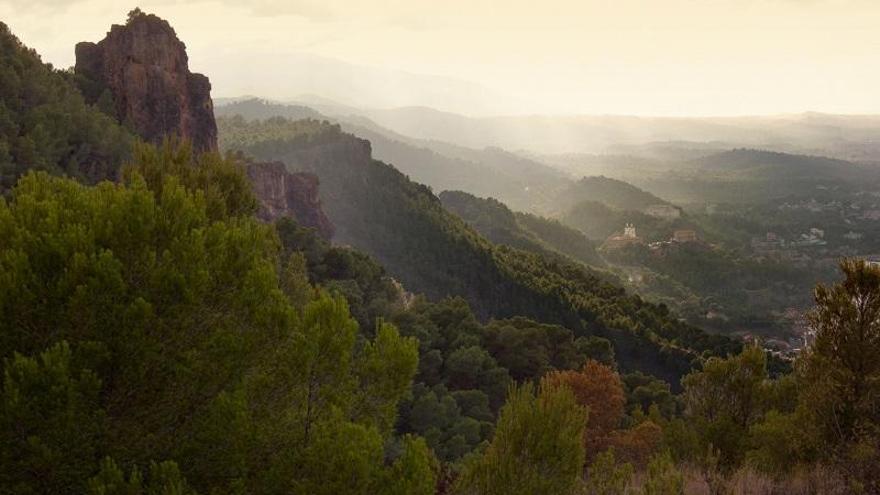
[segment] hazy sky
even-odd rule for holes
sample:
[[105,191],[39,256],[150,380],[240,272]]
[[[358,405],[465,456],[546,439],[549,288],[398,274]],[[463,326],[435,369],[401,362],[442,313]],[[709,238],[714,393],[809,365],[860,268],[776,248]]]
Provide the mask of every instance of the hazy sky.
[[[504,0],[393,0],[323,1],[303,0],[217,0],[207,1],[143,0],[139,7],[168,19],[189,48],[191,68],[211,77],[215,95],[230,96],[259,91],[261,96],[279,98],[296,96],[285,83],[285,70],[271,70],[292,55],[306,53],[362,65],[413,73],[439,75],[481,84],[510,103],[503,111],[521,112],[664,115],[731,115],[818,111],[842,113],[880,113],[880,0]],[[0,0],[0,16],[27,45],[36,48],[45,60],[62,67],[73,65],[73,47],[76,41],[101,39],[111,23],[121,23],[133,5],[107,0]]]

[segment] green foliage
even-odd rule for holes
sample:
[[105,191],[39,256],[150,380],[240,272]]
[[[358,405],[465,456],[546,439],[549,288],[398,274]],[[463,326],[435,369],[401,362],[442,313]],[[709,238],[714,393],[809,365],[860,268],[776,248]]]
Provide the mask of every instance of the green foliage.
[[283,255],[287,257],[289,264],[294,259],[297,266],[288,265],[285,269],[286,276],[294,276],[297,280],[284,279],[282,285],[290,293],[292,286],[301,284],[299,260],[304,258],[307,277],[310,284],[323,287],[329,291],[343,295],[349,304],[350,310],[362,329],[369,333],[378,319],[386,317],[402,308],[402,296],[400,287],[389,277],[378,263],[368,256],[352,249],[340,246],[332,246],[312,229],[300,226],[290,218],[279,219],[275,226],[283,248]]
[[453,461],[472,451],[491,436],[495,415],[503,402],[505,392],[510,382],[510,375],[489,353],[480,338],[486,332],[462,299],[453,299],[432,303],[418,298],[408,310],[395,314],[394,321],[403,334],[418,338],[420,346],[419,370],[411,398],[401,404],[400,430],[421,434],[441,460]]
[[129,153],[133,138],[111,118],[97,109],[87,105],[67,74],[55,70],[49,65],[43,63],[34,51],[25,47],[9,30],[5,24],[0,23],[0,191],[12,187],[19,176],[32,169],[67,175],[92,182],[114,177],[119,166]]
[[478,198],[467,193],[459,191],[444,191],[438,196],[445,208],[459,216],[484,237],[493,243],[506,245],[545,256],[565,260],[576,260],[589,265],[600,266],[604,265],[595,249],[595,245],[576,230],[564,226],[558,222],[531,215],[515,213],[502,203],[492,198]]
[[702,370],[688,375],[682,380],[685,390],[683,395],[689,414],[706,418],[711,421],[728,416],[736,424],[746,426],[754,422],[762,412],[763,393],[767,386],[766,353],[760,347],[753,345],[745,348],[741,354],[724,359],[711,357],[704,365]]
[[404,451],[394,462],[388,472],[386,479],[376,493],[384,495],[431,495],[435,494],[436,476],[439,466],[434,456],[423,439],[406,434],[403,438],[403,447]]
[[283,276],[281,281],[282,287],[290,300],[292,305],[297,308],[303,308],[311,298],[313,291],[309,281],[309,277],[306,259],[304,255],[300,252],[294,252],[289,257],[284,267]]
[[610,449],[603,453],[599,454],[589,466],[585,487],[586,493],[590,495],[627,495],[627,488],[633,476],[634,470],[630,463],[619,464],[615,461],[614,450]]
[[[88,479],[100,471],[90,486],[95,493],[187,493],[190,485],[204,493],[375,493],[396,472],[406,472],[401,482],[420,487],[414,480],[431,484],[435,478],[428,451],[417,441],[406,442],[400,455],[386,457],[399,402],[407,394],[418,365],[418,343],[384,322],[363,336],[342,297],[320,292],[299,308],[290,302],[310,290],[304,278],[312,253],[304,252],[284,266],[274,229],[250,217],[250,192],[236,163],[211,155],[192,161],[187,150],[166,144],[161,150],[143,149],[137,155],[145,160],[127,169],[125,184],[103,183],[93,188],[40,173],[26,175],[0,210],[0,353],[7,361],[7,378],[3,387],[3,459],[0,481],[14,493],[83,493]],[[127,480],[118,468],[97,460],[107,456],[134,470]],[[13,352],[33,354],[63,339],[71,343],[50,348],[38,361]],[[153,464],[146,478],[137,473],[154,459],[173,459],[179,463]],[[356,257],[343,257],[346,261],[323,265],[354,270]],[[379,283],[372,268],[354,278]]]
[[600,267],[605,266],[605,263],[596,250],[596,244],[580,231],[565,225],[560,221],[531,214],[517,212],[516,217],[519,224],[536,235],[542,241],[554,249],[576,260],[588,265]]
[[88,481],[88,495],[196,495],[181,474],[177,464],[172,461],[167,461],[160,463],[150,462],[149,476],[145,480],[138,469],[134,468],[127,479],[122,471],[112,458],[108,457],[101,461],[99,473]]
[[90,370],[78,370],[72,360],[71,348],[65,341],[51,347],[34,359],[17,354],[5,361],[3,386],[0,400],[0,492],[14,494],[39,493],[81,493],[97,458],[104,426],[104,412],[99,405],[100,379]]
[[845,277],[843,281],[830,287],[819,285],[816,290],[816,308],[810,315],[811,324],[816,330],[815,342],[805,354],[799,358],[798,367],[800,412],[810,419],[816,440],[822,447],[822,454],[827,457],[834,455],[844,471],[868,492],[879,490],[876,467],[880,461],[880,418],[877,413],[880,408],[880,364],[876,358],[880,348],[880,269],[870,266],[861,260],[846,260],[840,264]]
[[402,399],[409,391],[418,366],[418,341],[410,337],[401,337],[396,327],[388,323],[380,322],[374,340],[366,343],[362,352],[362,356],[357,366],[356,373],[360,381],[355,417],[372,423],[384,433],[388,434],[392,431],[396,418],[398,401]]
[[750,430],[751,448],[746,455],[746,460],[748,464],[758,470],[772,474],[776,474],[789,472],[795,463],[805,457],[810,452],[804,444],[804,433],[802,429],[805,423],[800,415],[792,414],[783,414],[776,410],[770,410],[762,421],[753,425]]
[[[557,325],[541,324],[521,317],[504,320],[492,320],[483,331],[482,339],[485,347],[501,366],[507,368],[512,378],[518,381],[537,378],[550,371],[580,368],[591,357],[590,353],[606,354],[611,353],[609,341],[596,337],[581,337],[576,340],[570,330]],[[600,343],[604,340],[608,347],[602,348]]]
[[832,287],[818,286],[816,290],[816,308],[810,316],[811,323],[817,331],[814,345],[802,358],[799,370],[805,383],[803,399],[815,414],[821,437],[824,441],[836,443],[852,440],[861,428],[879,424],[876,413],[880,408],[880,363],[876,358],[880,349],[880,270],[869,266],[862,261],[853,260],[844,262],[841,267],[846,279]]
[[357,424],[349,423],[333,427],[320,427],[315,429],[299,462],[298,473],[291,488],[291,493],[306,495],[333,495],[342,493],[366,495],[371,494],[380,481],[381,471],[375,468],[383,463],[383,447],[382,438],[375,429]]
[[528,384],[511,389],[507,402],[501,412],[494,438],[481,458],[476,459],[466,466],[455,486],[454,493],[487,495],[498,494],[509,495],[543,493],[566,494],[573,493],[580,479],[584,460],[583,434],[588,412],[576,403],[573,394],[567,388],[541,386],[536,396],[533,385]]
[[683,398],[688,416],[694,419],[704,441],[721,451],[721,465],[726,466],[736,465],[743,460],[748,444],[748,428],[762,418],[765,413],[769,386],[766,355],[764,350],[756,346],[748,346],[740,354],[726,359],[712,358],[705,363],[702,371],[689,374],[682,381],[684,387]]
[[672,393],[669,384],[648,375],[636,372],[621,376],[625,389],[627,400],[627,410],[631,413],[637,410],[648,412],[652,407],[656,407],[659,413],[665,418],[672,418],[678,411],[678,404],[676,398]]
[[684,495],[684,479],[682,474],[676,467],[669,452],[665,452],[655,456],[648,465],[647,474],[642,493],[645,495]]
[[123,178],[129,182],[136,176],[142,177],[146,182],[150,190],[161,196],[167,182],[177,181],[187,189],[203,197],[210,220],[218,220],[230,217],[250,216],[256,211],[257,203],[252,191],[242,163],[238,162],[232,157],[222,158],[218,153],[208,152],[195,155],[190,144],[167,138],[160,147],[140,143],[135,145],[133,163],[125,166],[122,171]]
[[721,466],[728,467],[738,465],[743,459],[748,446],[748,428],[762,418],[767,409],[771,385],[767,372],[767,356],[762,348],[755,346],[748,346],[738,355],[726,359],[712,358],[705,363],[702,371],[692,373],[681,380],[684,387],[683,398],[687,415],[693,419],[706,445],[719,450],[721,455]]

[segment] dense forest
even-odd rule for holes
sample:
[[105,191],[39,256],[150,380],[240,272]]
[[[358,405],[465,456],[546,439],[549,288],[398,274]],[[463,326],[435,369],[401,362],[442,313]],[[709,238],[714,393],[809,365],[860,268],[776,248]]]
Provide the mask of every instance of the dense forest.
[[[684,323],[667,306],[648,303],[587,266],[592,246],[583,235],[541,217],[514,213],[501,203],[454,192],[443,199],[462,216],[449,212],[431,190],[371,156],[369,143],[322,121],[220,119],[221,143],[231,153],[195,152],[187,141],[170,135],[160,146],[140,142],[99,108],[85,104],[71,74],[52,69],[3,29],[1,77],[16,84],[0,88],[6,181],[0,204],[0,493],[120,495],[264,494],[643,495],[695,493],[880,493],[880,270],[856,259],[841,262],[842,282],[817,286],[810,321],[816,340],[789,366],[781,366],[760,347],[709,334]],[[245,170],[250,159],[276,159],[320,177],[322,202],[339,235],[331,242],[288,216],[268,224],[255,218],[258,203]],[[672,259],[656,270],[674,272],[682,261]],[[585,260],[562,248],[581,245]],[[714,259],[699,261],[711,270]]]
[[36,52],[26,47],[0,21],[0,189],[9,188],[24,171],[33,169],[61,173],[91,182],[114,177],[123,160],[129,156],[133,136],[100,109],[87,105],[77,88],[75,76],[71,73],[53,70],[51,66],[44,64]]

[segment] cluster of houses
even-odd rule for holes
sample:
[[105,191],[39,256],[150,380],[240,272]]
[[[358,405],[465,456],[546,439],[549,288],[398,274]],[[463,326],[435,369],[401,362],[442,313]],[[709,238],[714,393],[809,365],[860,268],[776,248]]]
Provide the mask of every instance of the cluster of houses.
[[[601,249],[608,250],[615,250],[624,248],[631,245],[643,245],[647,243],[637,234],[635,225],[629,223],[625,225],[623,232],[619,232],[607,238],[603,244]],[[653,251],[661,250],[673,245],[677,245],[689,243],[702,243],[698,237],[695,230],[687,229],[674,230],[670,240],[651,242],[646,245]]]
[[811,327],[804,310],[792,307],[788,307],[778,315],[782,320],[787,321],[791,328],[792,335],[787,338],[759,338],[749,333],[742,335],[743,340],[747,342],[756,342],[762,345],[767,351],[776,356],[785,359],[792,359],[798,355],[804,349],[812,345],[815,339],[815,330]]
[[750,244],[754,258],[761,260],[766,259],[771,259],[779,261],[788,261],[797,264],[804,264],[810,262],[813,256],[827,254],[825,249],[817,250],[813,248],[824,248],[828,243],[825,237],[825,231],[815,227],[791,239],[787,240],[773,232],[768,232],[762,237],[753,237]]
[[857,220],[880,221],[880,203],[875,202],[878,196],[876,193],[870,193],[870,197],[866,200],[860,199],[855,202],[845,202],[838,200],[834,200],[822,202],[812,198],[808,200],[785,202],[778,206],[779,211],[789,211],[787,212],[802,211],[812,213],[832,213],[839,214],[844,220]]

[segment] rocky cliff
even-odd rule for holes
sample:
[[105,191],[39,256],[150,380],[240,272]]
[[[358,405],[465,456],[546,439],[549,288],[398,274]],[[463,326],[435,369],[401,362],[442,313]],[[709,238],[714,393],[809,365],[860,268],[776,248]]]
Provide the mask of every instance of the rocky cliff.
[[92,104],[110,97],[114,108],[116,117],[148,141],[159,142],[167,135],[174,135],[190,140],[197,151],[217,150],[217,131],[210,94],[211,86],[207,76],[190,72],[185,46],[178,38],[173,28],[165,21],[154,15],[148,15],[136,10],[131,13],[126,25],[113,25],[104,39],[97,43],[85,42],[77,44],[75,72],[81,78],[85,96]]
[[305,226],[315,228],[322,237],[330,240],[334,231],[333,225],[323,212],[318,194],[318,177],[310,173],[294,173],[288,172],[284,163],[276,161],[248,164],[247,172],[260,205],[258,217],[266,221],[273,221],[284,216],[290,216]]
[[[75,70],[80,87],[87,101],[114,113],[119,121],[130,127],[147,141],[158,143],[166,136],[177,136],[191,141],[196,152],[218,150],[217,141],[218,133],[210,94],[211,86],[206,76],[189,72],[186,48],[167,21],[136,9],[130,13],[126,25],[113,25],[104,39],[97,43],[85,42],[77,44]],[[322,210],[318,194],[318,178],[313,174],[288,172],[282,162],[249,163],[247,172],[260,205],[258,216],[263,220],[272,221],[283,216],[294,217],[300,224],[317,229],[320,235],[328,239],[334,234],[334,227]]]

